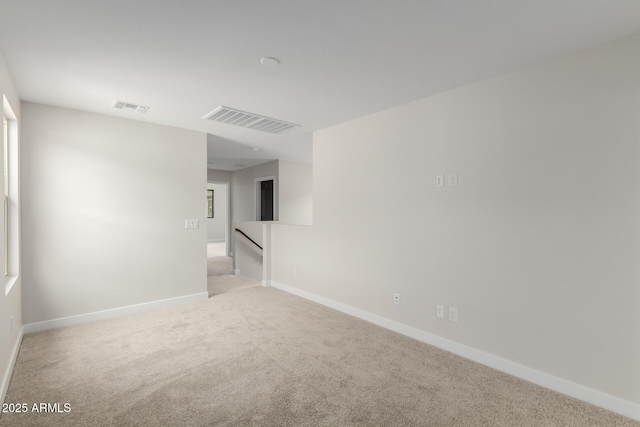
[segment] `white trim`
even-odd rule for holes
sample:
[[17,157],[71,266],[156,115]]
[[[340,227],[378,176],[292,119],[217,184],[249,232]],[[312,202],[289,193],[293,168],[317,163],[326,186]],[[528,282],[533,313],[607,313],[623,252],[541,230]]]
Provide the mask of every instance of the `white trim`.
[[18,338],[15,343],[13,350],[11,354],[7,368],[2,378],[2,382],[0,384],[0,402],[4,403],[8,389],[9,384],[18,355],[24,333],[24,327],[21,327]]
[[216,239],[213,239],[207,240],[207,243],[215,243],[224,242],[227,240],[224,238],[220,238]]
[[13,287],[18,280],[18,276],[11,276],[11,275],[6,278],[5,289],[5,296],[9,295]]
[[195,294],[144,303],[89,313],[27,324],[23,328],[25,333],[30,333],[86,323],[134,314],[162,308],[170,307],[186,303],[204,300],[208,299],[208,293],[204,292]]
[[270,281],[267,285],[315,302],[418,340],[498,370],[541,386],[564,394],[595,405],[630,418],[640,421],[640,404],[625,400],[599,391],[519,364],[514,362],[467,346],[389,319],[297,288],[274,281]]

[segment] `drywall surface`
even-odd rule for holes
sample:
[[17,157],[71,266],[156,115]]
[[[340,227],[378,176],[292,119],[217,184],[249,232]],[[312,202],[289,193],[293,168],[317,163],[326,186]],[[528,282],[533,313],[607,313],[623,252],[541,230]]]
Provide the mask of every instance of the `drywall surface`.
[[216,181],[219,182],[232,182],[233,172],[225,171],[209,169],[207,171],[207,181],[212,182]]
[[[629,402],[640,403],[640,198],[640,143],[640,40],[639,36],[466,86],[314,133],[313,199],[313,228],[272,226],[273,280],[427,332],[480,351]],[[457,323],[435,317],[437,304],[458,309]],[[436,187],[436,176],[457,173],[457,186]],[[393,305],[392,293],[401,293],[401,305]],[[377,179],[384,170],[386,179]]]
[[279,172],[278,161],[274,161],[233,172],[232,189],[232,206],[233,218],[235,222],[246,221],[256,221],[256,179],[271,176],[275,177],[274,204],[274,216],[276,221],[278,218],[278,209],[279,203],[278,198]]
[[280,160],[279,165],[279,221],[282,223],[304,225],[312,225],[312,164],[287,161]]
[[[24,321],[28,323],[43,321],[206,292],[206,134],[130,120],[23,102],[22,162],[23,212]],[[200,229],[185,229],[185,219],[199,219]]]
[[207,234],[207,242],[218,242],[225,241],[226,233],[226,228],[228,224],[228,220],[227,216],[228,212],[227,199],[228,187],[230,186],[224,184],[208,183],[206,188],[214,191],[214,206],[213,218],[206,218]]
[[[21,339],[22,319],[22,278],[19,273],[17,278],[7,294],[5,281],[0,288],[0,401],[3,401],[11,374],[12,365]],[[2,94],[6,98],[18,122],[19,127],[22,123],[20,105],[20,100],[15,89],[12,78],[3,56],[0,51],[0,101],[3,101]],[[0,245],[0,259],[4,260],[4,245]],[[0,232],[4,241],[4,227],[1,227]],[[4,162],[0,163],[0,169],[4,173]],[[19,228],[17,238],[19,244],[21,239]],[[3,210],[0,215],[4,215]],[[18,271],[22,270],[18,266]]]
[[[241,222],[252,221],[256,221],[256,179],[266,177],[275,177],[275,181],[274,196],[275,200],[274,207],[274,214],[276,221],[278,217],[279,200],[278,196],[279,174],[279,161],[273,161],[256,166],[239,170],[233,172],[233,177],[231,185],[231,202],[232,206],[231,210],[232,222],[234,224]],[[232,225],[232,235],[230,252],[235,254],[235,244],[238,237]]]

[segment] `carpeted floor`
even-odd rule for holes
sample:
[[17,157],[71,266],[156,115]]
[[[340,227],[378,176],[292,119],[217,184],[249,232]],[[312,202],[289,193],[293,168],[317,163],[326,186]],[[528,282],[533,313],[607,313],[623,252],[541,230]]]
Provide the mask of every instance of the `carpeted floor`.
[[230,290],[250,286],[255,286],[259,282],[243,276],[236,276],[232,274],[233,266],[233,259],[224,255],[225,251],[225,243],[208,243],[207,276],[209,298]]
[[208,258],[207,263],[207,276],[210,277],[214,276],[231,275],[232,273],[232,265],[233,261],[232,258],[224,256],[220,256],[216,257]]
[[232,259],[224,256],[208,258],[208,275],[207,280],[209,297],[211,297],[231,290],[249,286],[254,286],[258,284],[258,282],[252,279],[242,276],[232,275]]
[[207,245],[207,259],[216,257],[225,256],[227,255],[226,250],[226,243],[224,242],[208,242]]
[[[228,289],[205,301],[126,317],[25,335],[7,395],[6,403],[27,403],[28,413],[2,413],[0,426],[234,426],[238,425],[289,426],[640,426],[637,422],[531,384],[349,316],[283,292],[257,285],[234,287],[228,284]],[[34,403],[58,403],[62,412],[46,413],[30,412]]]

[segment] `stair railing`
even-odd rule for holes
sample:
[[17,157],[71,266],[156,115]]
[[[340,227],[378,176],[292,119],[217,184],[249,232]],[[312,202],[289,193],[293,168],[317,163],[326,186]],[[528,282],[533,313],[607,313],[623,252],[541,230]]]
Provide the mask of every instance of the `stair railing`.
[[241,230],[237,228],[235,228],[235,231],[240,233],[241,234],[247,239],[251,242],[261,250],[263,250],[263,248],[244,232]]

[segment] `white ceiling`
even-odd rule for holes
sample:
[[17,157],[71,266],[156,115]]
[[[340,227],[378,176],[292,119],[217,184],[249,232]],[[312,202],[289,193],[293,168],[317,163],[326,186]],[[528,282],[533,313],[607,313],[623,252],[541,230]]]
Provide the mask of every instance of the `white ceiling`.
[[[274,158],[311,162],[311,132],[530,64],[640,32],[640,0],[153,0],[0,0],[0,45],[12,73],[19,95],[24,100],[180,127],[209,133],[209,162],[216,168],[230,170]],[[279,136],[204,120],[203,116],[222,105],[298,124],[302,127]],[[152,107],[145,115],[110,108],[115,99]],[[263,67],[259,61],[262,56],[278,57],[282,63],[276,68]]]

